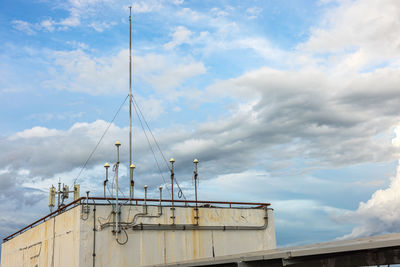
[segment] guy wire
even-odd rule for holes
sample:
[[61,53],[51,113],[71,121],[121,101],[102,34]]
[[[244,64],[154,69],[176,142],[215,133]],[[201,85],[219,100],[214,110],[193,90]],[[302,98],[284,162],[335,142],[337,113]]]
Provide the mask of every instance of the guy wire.
[[118,109],[113,118],[108,125],[105,130],[101,137],[94,148],[85,162],[76,178],[75,177],[74,184],[75,184],[77,180],[80,176],[83,171],[86,167],[89,161],[97,149],[107,132],[122,108],[129,96],[128,94],[124,100],[123,102]]

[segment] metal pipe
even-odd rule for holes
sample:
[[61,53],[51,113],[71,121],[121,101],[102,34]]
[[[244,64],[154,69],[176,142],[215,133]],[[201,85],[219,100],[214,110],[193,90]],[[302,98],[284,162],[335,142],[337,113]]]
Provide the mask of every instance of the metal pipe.
[[[224,225],[220,226],[202,226],[191,224],[173,224],[175,225],[167,224],[147,224],[139,223],[133,224],[136,220],[136,218],[141,217],[160,217],[158,216],[147,216],[143,214],[135,214],[133,222],[122,222],[121,224],[125,226],[125,227],[129,227],[133,230],[173,230],[171,231],[180,230],[218,230],[222,231],[233,230],[265,230],[268,226],[268,208],[264,208],[265,211],[264,224],[260,226],[229,226]],[[101,225],[101,229],[104,229],[105,227],[112,226],[112,223],[106,223]]]
[[133,172],[135,168],[135,165],[134,164],[130,164],[130,188],[129,186],[130,190],[130,199],[133,199],[134,195],[134,187]]
[[[200,204],[206,204],[225,205],[229,205],[227,206],[234,205],[239,205],[254,206],[258,206],[262,207],[271,205],[270,203],[252,202],[244,202],[218,201],[198,200],[197,202]],[[176,203],[193,203],[194,205],[195,201],[193,200],[181,200],[177,199],[173,201]],[[88,199],[95,200],[115,200],[115,198],[92,197],[91,197]],[[159,202],[159,199],[149,199],[148,197],[147,202]],[[145,200],[142,198],[134,198],[133,201],[142,202]],[[169,199],[162,199],[162,202],[170,203],[172,201]],[[127,201],[130,199],[128,198],[119,198],[119,200],[123,201]]]
[[86,196],[87,194],[86,199],[86,203],[85,210],[88,211],[87,213],[89,213],[89,206],[88,199],[89,201],[89,195],[90,191],[86,191]]
[[119,148],[121,145],[122,144],[118,141],[116,141],[115,145],[117,149],[117,164],[119,165],[120,162],[119,157]]
[[132,230],[224,230],[222,231],[229,230],[263,230],[267,228],[268,226],[268,208],[264,207],[264,211],[265,209],[264,224],[260,226],[202,226],[190,224],[177,224],[173,225],[163,224],[144,224],[142,223],[132,226]]
[[120,231],[119,226],[119,215],[120,217],[119,208],[119,201],[118,196],[119,198],[118,178],[119,160],[119,148],[121,145],[119,141],[118,140],[115,144],[117,148],[117,161],[114,166],[115,166],[116,184],[116,232],[115,230],[116,235],[116,239],[118,239],[118,235]]
[[[131,37],[131,23],[132,8],[130,5],[129,10],[130,8],[129,23],[129,32],[130,30],[129,39],[129,164],[131,167],[132,163],[132,67],[131,46],[131,42],[132,44]],[[133,189],[132,185],[133,179],[133,174],[131,171],[130,176],[130,198],[133,198]]]
[[96,248],[96,230],[97,232],[96,227],[96,205],[94,205],[93,212],[93,251],[92,255],[93,257],[93,267],[95,267]]
[[172,158],[170,159],[171,167],[171,201],[172,205],[171,209],[172,213],[171,220],[172,218],[172,224],[175,224],[175,216],[174,199],[174,190],[173,192],[174,184],[174,164],[175,160]]
[[55,229],[56,225],[56,216],[54,216],[53,219],[53,232],[52,253],[52,257],[51,266],[54,267],[54,263],[55,247],[55,241],[56,233]]
[[161,216],[162,212],[162,191],[163,187],[161,185],[159,188],[159,213]]
[[106,187],[108,180],[108,168],[111,166],[107,163],[106,162],[104,166],[106,170],[106,178],[104,182],[104,197],[106,197]]
[[190,224],[177,224],[173,225],[159,224],[142,224],[142,223],[131,227],[132,230],[173,230],[171,231],[180,230],[218,230],[222,231],[239,230],[262,230],[266,229],[268,225],[268,220],[264,225],[260,226],[201,226]]
[[148,186],[146,184],[144,187],[144,211],[146,215],[147,213],[147,190]]
[[195,193],[195,213],[196,213],[195,217],[194,217],[196,221],[196,225],[200,224],[199,223],[199,215],[197,195],[197,187],[198,169],[198,159],[194,159],[193,164],[194,162],[195,167],[194,171],[194,175]]
[[116,174],[116,234],[120,233],[119,232],[119,224],[118,226],[119,220],[119,208],[118,191],[118,164],[115,170]]

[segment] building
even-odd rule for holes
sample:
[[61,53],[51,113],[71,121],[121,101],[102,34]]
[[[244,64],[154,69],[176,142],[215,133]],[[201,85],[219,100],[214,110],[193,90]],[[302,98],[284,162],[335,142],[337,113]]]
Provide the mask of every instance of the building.
[[90,266],[144,266],[202,259],[276,248],[276,241],[273,212],[268,203],[251,203],[199,201],[152,199],[119,199],[120,214],[116,212],[116,199],[88,197],[78,199],[4,239],[2,246],[1,267],[25,266],[42,267],[65,266],[77,267]]

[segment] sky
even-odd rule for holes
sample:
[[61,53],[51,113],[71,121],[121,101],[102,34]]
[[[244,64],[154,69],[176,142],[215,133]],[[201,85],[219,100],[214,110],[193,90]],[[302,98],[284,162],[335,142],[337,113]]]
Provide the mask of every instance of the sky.
[[[134,174],[137,198],[143,196],[143,186],[148,185],[151,196],[157,197],[158,187],[169,180],[168,168],[152,139],[153,133],[166,159],[175,158],[176,177],[187,199],[193,199],[193,158],[199,158],[199,199],[229,201],[268,202],[274,210],[278,246],[288,246],[396,232],[400,227],[400,174],[398,169],[400,140],[400,2],[396,0],[314,0],[280,1],[276,0],[232,1],[146,0],[127,1],[105,0],[2,0],[0,7],[0,162],[0,236],[5,237],[48,213],[48,188],[59,181],[72,186],[75,179],[81,186],[81,194],[103,195],[104,162],[116,162],[114,141],[121,141],[120,193],[128,194],[128,105],[125,101],[129,87],[129,6],[132,6],[133,96],[151,129],[149,147],[137,115],[133,119],[133,161],[136,166]],[[82,167],[107,128],[105,136],[83,171]],[[163,197],[170,197],[167,189]],[[112,119],[121,105],[121,111]]]

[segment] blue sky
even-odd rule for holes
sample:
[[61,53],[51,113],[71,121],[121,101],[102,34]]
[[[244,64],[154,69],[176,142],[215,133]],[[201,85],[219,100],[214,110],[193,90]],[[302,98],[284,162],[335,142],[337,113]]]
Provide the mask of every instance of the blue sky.
[[[398,231],[400,200],[395,193],[400,187],[400,178],[397,174],[399,135],[400,29],[400,4],[397,0],[211,1],[163,0],[139,1],[91,0],[48,1],[5,1],[0,2],[0,158],[4,165],[0,169],[0,222],[0,235],[5,236],[47,213],[47,188],[61,179],[70,185],[128,92],[129,5],[133,5],[133,86],[134,94],[156,136],[165,155],[176,159],[177,175],[187,197],[193,197],[191,177],[193,157],[200,159],[200,199],[270,202],[275,210],[277,237],[279,246],[311,243],[335,239],[379,234]],[[103,163],[115,161],[113,143],[118,139],[122,142],[123,170],[122,182],[127,180],[126,173],[128,134],[128,108],[126,103],[94,156],[78,180],[83,190],[101,195],[104,172]],[[135,177],[140,197],[143,185],[148,184],[152,195],[163,182],[141,130],[138,118],[134,118],[134,147]],[[167,169],[163,164],[164,176],[168,176]]]

